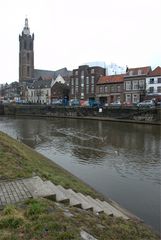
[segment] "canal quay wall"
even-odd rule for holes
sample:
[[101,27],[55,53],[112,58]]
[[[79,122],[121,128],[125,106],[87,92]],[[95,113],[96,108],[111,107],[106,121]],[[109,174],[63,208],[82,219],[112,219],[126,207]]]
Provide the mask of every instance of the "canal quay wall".
[[148,109],[144,109],[128,107],[114,108],[115,107],[101,108],[79,107],[67,107],[47,105],[23,105],[9,104],[7,105],[0,105],[0,115],[26,116],[30,116],[51,117],[57,117],[62,118],[60,117],[75,118],[81,118],[102,120],[123,121],[146,123],[159,124],[161,125],[161,108]]

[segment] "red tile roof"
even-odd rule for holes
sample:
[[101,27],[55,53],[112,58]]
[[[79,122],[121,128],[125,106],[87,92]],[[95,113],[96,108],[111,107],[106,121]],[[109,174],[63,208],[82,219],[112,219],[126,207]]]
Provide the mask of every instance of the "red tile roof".
[[123,83],[125,74],[118,74],[120,75],[115,75],[101,76],[98,81],[97,84],[101,84],[112,83]]
[[146,67],[130,68],[128,68],[126,76],[128,77],[129,76],[144,75],[149,75],[147,74],[151,71],[151,67],[150,66],[146,66]]
[[147,75],[150,76],[154,76],[152,77],[157,76],[161,76],[161,67],[159,66],[157,67]]

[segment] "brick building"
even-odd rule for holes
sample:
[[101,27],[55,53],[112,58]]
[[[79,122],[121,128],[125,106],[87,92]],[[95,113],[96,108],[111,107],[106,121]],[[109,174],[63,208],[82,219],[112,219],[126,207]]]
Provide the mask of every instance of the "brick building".
[[118,74],[120,75],[115,75],[103,76],[99,78],[96,89],[96,93],[97,97],[102,104],[104,104],[108,103],[108,104],[112,103],[116,101],[123,103],[124,99],[124,78],[125,74]]
[[90,67],[87,65],[82,65],[77,68],[79,69],[74,69],[70,78],[70,84],[69,82],[70,90],[70,99],[88,100],[92,100],[96,99],[96,85],[100,76],[104,76],[105,74],[105,69],[101,67],[97,66]]

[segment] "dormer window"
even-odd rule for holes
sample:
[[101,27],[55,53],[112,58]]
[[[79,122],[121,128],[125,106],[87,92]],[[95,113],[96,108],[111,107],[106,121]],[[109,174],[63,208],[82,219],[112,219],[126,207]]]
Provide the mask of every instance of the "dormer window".
[[129,75],[132,76],[133,75],[133,71],[131,70],[130,69]]
[[91,74],[94,74],[95,70],[94,68],[92,69],[91,70]]
[[142,73],[141,69],[138,70],[138,75],[141,75]]

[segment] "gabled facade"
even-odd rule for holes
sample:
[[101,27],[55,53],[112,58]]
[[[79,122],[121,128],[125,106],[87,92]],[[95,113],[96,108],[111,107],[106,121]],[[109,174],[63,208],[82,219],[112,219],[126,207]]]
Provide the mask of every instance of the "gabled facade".
[[146,78],[146,89],[147,97],[152,98],[156,98],[160,100],[161,100],[161,67],[159,66],[154,69],[154,70],[150,72]]
[[32,85],[28,87],[28,97],[27,101],[32,103],[43,104],[50,104],[51,102],[51,89],[54,83],[54,80],[52,79],[48,80],[40,80],[34,81]]
[[123,93],[124,87],[124,78],[125,74],[120,74],[118,75],[114,75],[104,76],[100,77],[97,84],[96,91],[97,99],[103,104],[109,103],[107,104],[109,104],[113,102],[117,101],[122,103],[123,101],[123,97],[124,97]]
[[83,66],[79,66],[78,69],[74,69],[70,78],[70,84],[69,82],[70,90],[70,99],[89,100],[94,100],[96,97],[96,85],[100,76],[104,76],[105,74],[105,69],[101,67],[97,66],[90,67],[87,65],[81,65]]
[[124,94],[125,102],[135,104],[141,101],[145,98],[146,92],[146,79],[151,70],[151,67],[149,66],[146,67],[132,68],[127,69],[126,74],[124,78]]

